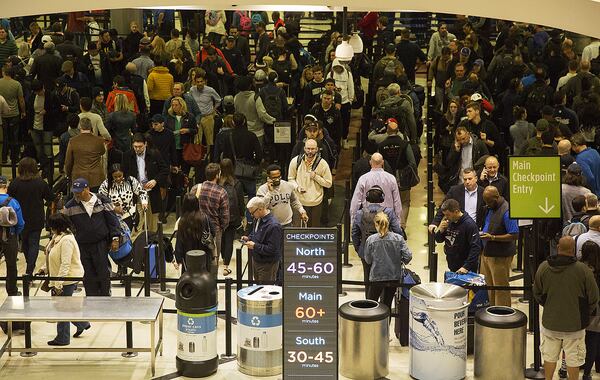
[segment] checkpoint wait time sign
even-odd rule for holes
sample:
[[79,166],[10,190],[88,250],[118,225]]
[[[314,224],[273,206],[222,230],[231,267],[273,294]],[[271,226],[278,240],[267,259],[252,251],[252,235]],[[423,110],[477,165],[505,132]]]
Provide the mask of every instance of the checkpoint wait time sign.
[[556,156],[543,157],[539,156],[510,156],[508,163],[509,171],[510,217],[514,219],[560,218],[561,214],[561,190],[560,157]]

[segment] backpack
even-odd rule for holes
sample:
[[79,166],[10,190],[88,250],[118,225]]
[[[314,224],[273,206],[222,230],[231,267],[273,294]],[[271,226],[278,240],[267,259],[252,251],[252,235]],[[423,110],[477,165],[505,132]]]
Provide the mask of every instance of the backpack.
[[4,202],[0,206],[0,227],[3,227],[7,228],[15,226],[18,222],[18,218],[16,212],[13,207],[9,205],[10,201],[14,198],[11,197],[7,197]]
[[[313,161],[311,168],[312,171],[315,171],[319,164],[322,158],[320,153],[318,153]],[[298,155],[296,159],[296,169],[298,169],[301,163],[305,156],[304,152],[303,154]]]
[[229,213],[230,221],[238,220],[240,213],[237,192],[234,184],[227,183],[223,184],[223,187],[226,191],[228,197],[229,207]]
[[568,236],[575,237],[583,233],[587,233],[587,229],[583,223],[579,221],[568,221],[564,226],[562,230],[562,236]]
[[371,211],[368,207],[364,207],[362,216],[361,221],[361,245],[360,247],[364,249],[366,241],[369,237],[377,232],[375,226],[374,219],[378,212],[383,211],[384,207],[379,206],[376,211]]
[[526,103],[527,114],[536,119],[536,120],[541,117],[541,111],[544,106],[548,103],[548,96],[547,85],[543,84],[534,84],[532,89],[527,96]]
[[247,12],[237,11],[236,12],[239,16],[239,29],[242,31],[248,32],[252,30],[252,21],[248,15]]
[[593,58],[590,62],[590,72],[594,74],[595,75],[600,75],[600,54],[595,58]]
[[208,15],[208,24],[211,26],[216,26],[218,22],[219,18],[218,12],[214,10],[211,10]]
[[278,92],[268,91],[270,92],[264,91],[260,91],[259,95],[268,114],[273,117],[278,121],[284,120],[284,112],[282,102]]

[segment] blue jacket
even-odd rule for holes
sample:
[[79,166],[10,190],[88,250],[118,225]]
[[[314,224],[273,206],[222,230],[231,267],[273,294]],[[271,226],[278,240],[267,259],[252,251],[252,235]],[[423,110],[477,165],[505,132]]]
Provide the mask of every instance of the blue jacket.
[[69,218],[74,228],[74,234],[78,244],[91,244],[103,241],[108,242],[113,238],[121,236],[121,229],[119,220],[114,211],[113,205],[109,199],[96,193],[97,199],[93,209],[91,218],[87,213],[82,203],[77,201],[73,198],[67,202],[61,212]]
[[275,218],[271,212],[259,220],[255,219],[253,225],[254,227],[258,223],[258,229],[251,232],[249,236],[249,240],[255,243],[252,253],[255,261],[261,263],[270,263],[277,262],[280,260],[282,253],[283,230],[280,224]]
[[[17,224],[10,228],[10,234],[19,234],[23,231],[25,223],[22,213],[21,207],[18,201],[13,198],[8,204],[8,206],[12,207],[17,215]],[[9,196],[8,194],[0,194],[0,204],[4,203]]]
[[364,250],[364,258],[367,263],[371,265],[369,281],[373,282],[388,281],[398,281],[403,279],[403,271],[404,265],[410,262],[412,258],[412,254],[407,245],[403,237],[399,234],[389,231],[386,236],[382,237],[377,233],[372,235],[367,239]]
[[[368,233],[368,231],[362,231],[362,217],[365,209],[361,209],[357,211],[352,228],[351,235],[353,245],[359,257],[364,258],[364,248],[362,245],[363,238],[363,233]],[[402,234],[402,230],[398,218],[395,213],[394,210],[388,207],[382,207],[378,204],[371,204],[367,207],[370,212],[376,212],[380,209],[388,216],[389,222],[390,230],[398,234]],[[368,235],[364,240],[368,239]]]
[[582,168],[583,174],[586,179],[588,187],[590,188],[592,192],[598,196],[600,196],[600,154],[596,150],[591,148],[587,148],[576,156],[576,161]]

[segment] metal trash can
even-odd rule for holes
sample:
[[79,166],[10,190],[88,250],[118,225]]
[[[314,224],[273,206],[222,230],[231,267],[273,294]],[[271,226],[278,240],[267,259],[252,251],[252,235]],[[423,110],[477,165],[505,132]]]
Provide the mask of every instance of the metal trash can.
[[340,373],[344,376],[351,379],[375,379],[382,378],[388,375],[389,337],[389,308],[385,305],[373,300],[355,300],[343,304],[339,309],[339,363]]
[[253,376],[269,376],[281,374],[282,369],[282,290],[280,286],[264,285],[256,285],[238,290],[238,368],[240,372]]
[[444,283],[429,283],[415,286],[410,289],[409,310],[410,314],[409,331],[409,372],[412,377],[421,380],[454,380],[463,379],[466,375],[468,294],[466,290],[458,286]]
[[[475,316],[475,337],[474,370],[475,378],[487,380],[520,379],[524,379],[526,352],[526,341],[527,317],[523,312],[509,307],[499,306],[491,306],[478,311]],[[505,346],[511,349],[498,349]]]

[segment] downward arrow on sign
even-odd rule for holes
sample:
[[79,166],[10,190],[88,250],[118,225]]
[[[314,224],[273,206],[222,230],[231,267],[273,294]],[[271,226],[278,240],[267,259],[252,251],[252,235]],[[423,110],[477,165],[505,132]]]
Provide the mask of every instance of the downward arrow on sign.
[[553,210],[555,206],[554,205],[548,206],[548,199],[546,196],[545,201],[545,207],[543,207],[540,205],[538,205],[539,208],[546,214],[547,214]]

